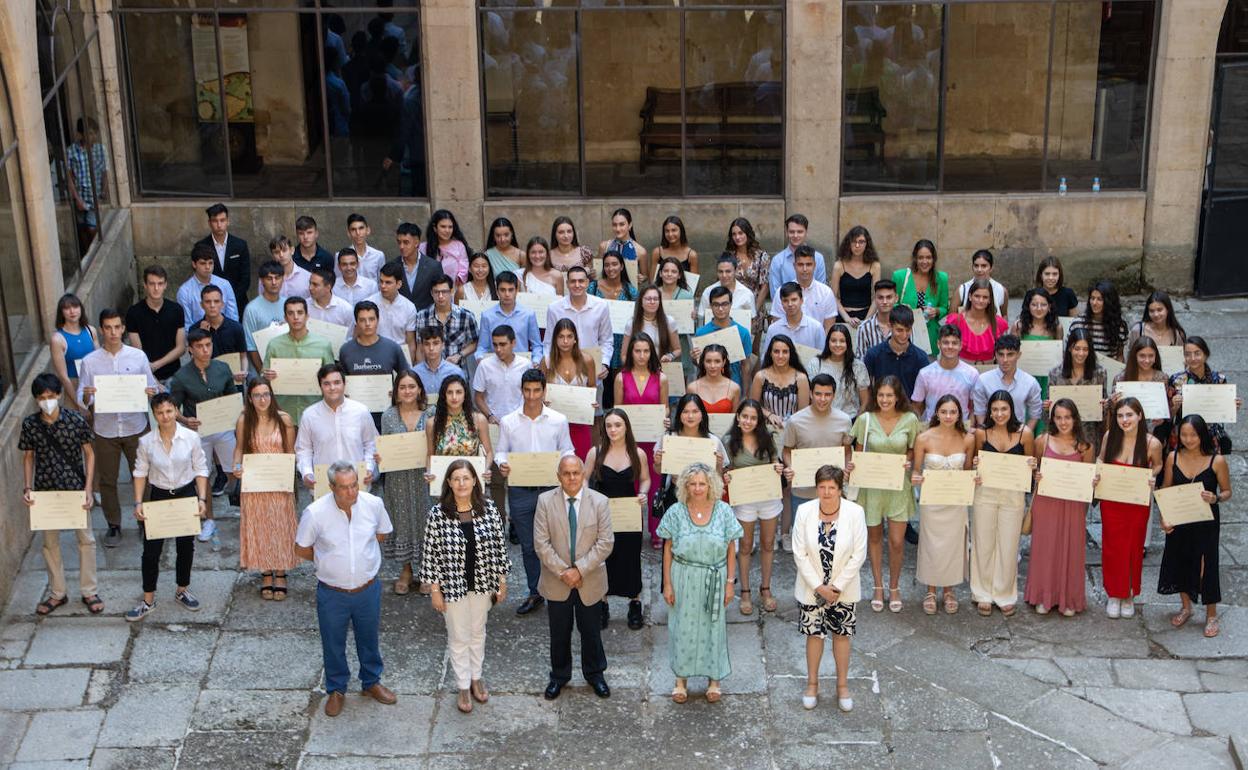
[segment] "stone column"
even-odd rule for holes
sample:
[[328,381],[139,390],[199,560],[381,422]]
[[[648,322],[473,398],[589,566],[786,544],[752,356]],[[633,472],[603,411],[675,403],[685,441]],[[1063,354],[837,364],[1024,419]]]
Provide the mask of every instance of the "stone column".
[[[94,0],[95,15],[86,17],[86,35],[98,27],[97,45],[92,45],[85,55],[90,57],[91,71],[99,74],[103,90],[102,98],[96,102],[103,106],[107,114],[100,118],[108,123],[101,129],[107,132],[111,175],[117,193],[116,208],[129,208],[131,197],[127,151],[128,141],[121,109],[108,109],[109,105],[123,105],[120,84],[120,72],[117,54],[116,30],[111,16],[114,0]],[[81,0],[85,11],[90,11],[91,0]]]
[[786,212],[805,214],[811,221],[809,239],[827,256],[839,242],[838,214],[841,167],[842,57],[842,3],[825,0],[789,0],[786,24],[785,177]]
[[452,209],[466,232],[481,232],[485,225],[481,220],[484,195],[482,121],[480,101],[479,52],[474,0],[425,0],[421,10],[423,83],[429,192],[432,207]]
[[1182,3],[1162,2],[1155,67],[1148,164],[1147,203],[1145,217],[1143,275],[1145,283],[1178,291],[1192,290],[1210,117],[1216,45],[1227,2],[1223,0],[1188,0]]
[[39,318],[45,341],[55,330],[52,309],[64,290],[54,198],[48,166],[49,154],[44,126],[36,41],[37,35],[35,3],[0,3],[0,65],[4,71],[15,134],[19,145],[17,159],[21,173],[23,199],[31,253],[40,258],[24,260],[17,268],[25,272],[29,312]]

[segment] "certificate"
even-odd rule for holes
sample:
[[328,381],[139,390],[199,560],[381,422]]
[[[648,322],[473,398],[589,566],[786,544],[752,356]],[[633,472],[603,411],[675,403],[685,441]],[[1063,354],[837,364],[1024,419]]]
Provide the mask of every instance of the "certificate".
[[201,530],[201,520],[199,516],[199,502],[197,497],[185,497],[174,499],[143,503],[144,527],[145,540],[158,540],[199,534]]
[[1157,382],[1119,381],[1115,387],[1115,392],[1121,393],[1123,397],[1134,397],[1142,404],[1145,419],[1168,419],[1170,415],[1169,406],[1166,396],[1165,384]]
[[664,432],[663,420],[666,416],[666,407],[662,405],[624,405],[618,407],[627,415],[636,441],[641,442],[656,442]]
[[243,360],[243,354],[238,352],[233,353],[228,353],[216,356],[213,360],[225,363],[235,375],[246,373],[246,365]]
[[1107,356],[1097,355],[1097,363],[1105,370],[1107,383],[1112,383],[1114,379],[1117,375],[1125,370],[1125,364]]
[[717,344],[724,346],[727,351],[729,363],[734,363],[745,359],[746,355],[742,346],[740,334],[736,326],[729,326],[712,332],[694,337],[692,342],[693,346],[704,350],[708,345]]
[[1049,399],[1052,403],[1064,397],[1073,401],[1083,422],[1098,422],[1102,420],[1103,416],[1101,401],[1104,397],[1104,387],[1100,385],[1049,385]]
[[379,435],[376,440],[376,452],[380,459],[378,471],[386,472],[424,468],[427,463],[427,440],[425,431],[420,430],[393,434]]
[[[622,335],[631,324],[634,314],[635,302],[616,300],[603,300],[608,308],[613,334]],[[655,340],[656,345],[660,342]]]
[[694,325],[694,317],[695,299],[690,299],[666,300],[664,307],[665,311],[674,318],[678,334],[693,334],[695,330]]
[[986,451],[982,451],[977,454],[979,459],[978,472],[984,487],[1026,493],[1031,492],[1033,480],[1032,468],[1026,456]]
[[535,313],[538,327],[544,329],[546,325],[547,310],[551,304],[560,298],[553,294],[538,293],[523,291],[516,294],[516,306],[527,308]]
[[1021,344],[1021,352],[1018,364],[1018,368],[1034,376],[1047,376],[1053,368],[1061,365],[1063,354],[1063,340],[1023,340]]
[[308,318],[306,324],[308,331],[324,337],[329,340],[332,350],[337,353],[346,340],[348,331],[348,327],[318,319]]
[[200,402],[195,406],[197,418],[200,424],[197,432],[201,436],[207,436],[227,431],[234,431],[243,408],[242,394],[234,393],[228,395]]
[[664,362],[661,365],[663,373],[667,375],[669,385],[668,398],[677,398],[686,394],[686,384],[683,366],[680,361]]
[[642,514],[641,505],[638,498],[634,497],[608,498],[612,529],[614,533],[631,532],[642,532]]
[[906,455],[875,452],[855,452],[853,456],[854,469],[851,474],[851,483],[860,488],[899,491],[905,489],[905,469]]
[[456,456],[434,455],[428,458],[428,465],[426,473],[434,477],[430,484],[431,493],[436,500],[442,494],[443,481],[447,468],[451,463],[457,460],[466,460],[472,464],[476,472],[482,491],[485,490],[484,474],[486,469],[486,459],[480,455],[468,456]]
[[1183,372],[1186,368],[1183,352],[1184,345],[1172,345],[1170,346],[1159,346],[1160,359],[1158,366],[1162,371],[1169,375]]
[[692,292],[696,292],[699,286],[700,280],[700,274],[684,271],[684,275],[687,284]]
[[817,470],[825,465],[831,465],[841,468],[845,467],[845,448],[841,446],[831,447],[792,449],[790,455],[790,466],[794,472],[792,486],[796,488],[808,488],[816,486],[814,479]]
[[709,413],[709,432],[713,435],[722,437],[727,434],[732,427],[735,421],[735,413]]
[[[737,308],[733,307],[730,312],[730,319],[748,330],[752,329],[752,322],[755,310],[753,308]],[[702,323],[708,323],[712,320],[713,314],[709,307],[702,314]]]
[[972,470],[955,470],[929,469],[924,471],[919,503],[924,505],[970,506],[974,501],[976,472]]
[[794,343],[798,360],[804,365],[813,359],[818,357],[821,351],[814,348],[796,343]]
[[1060,316],[1059,319],[1061,326],[1063,338],[1068,337],[1072,326],[1078,320],[1078,316]]
[[1096,472],[1096,464],[1062,460],[1050,457],[1043,457],[1040,468],[1041,478],[1037,486],[1036,494],[1058,499],[1090,503],[1093,496],[1093,487],[1092,482]]
[[[639,268],[637,259],[623,259],[626,274],[628,275],[629,279],[633,286],[640,286],[639,277]],[[602,268],[601,264],[602,260],[595,260],[596,275],[602,276]]]
[[1171,526],[1213,520],[1212,508],[1200,497],[1205,488],[1202,483],[1197,482],[1157,489],[1154,494],[1161,517],[1166,525]]
[[243,454],[240,491],[245,493],[260,492],[294,492],[295,454]]
[[470,311],[479,322],[481,316],[484,311],[494,307],[500,303],[496,300],[477,300],[466,297],[458,302],[459,306]]
[[[323,496],[330,493],[331,489],[329,485],[328,470],[330,464],[316,464],[313,471],[315,485],[313,492],[313,498],[318,499]],[[355,465],[360,488],[365,489],[365,478],[368,471],[366,462],[357,462]]]
[[263,361],[269,344],[271,340],[289,331],[289,326],[284,323],[279,324],[273,324],[267,327],[257,330],[251,334],[256,346],[256,351],[261,361]]
[[553,487],[559,485],[557,471],[561,453],[556,451],[547,452],[507,452],[507,462],[509,466],[508,485],[526,487]]
[[1235,423],[1237,419],[1236,399],[1237,391],[1235,384],[1184,384],[1182,388],[1182,412],[1184,416],[1191,414],[1200,414],[1207,422],[1220,423]]
[[674,435],[665,435],[662,441],[662,461],[660,473],[677,475],[693,463],[703,463],[713,470],[717,468],[716,447],[716,440],[712,438],[690,437]]
[[1099,463],[1096,466],[1100,477],[1094,491],[1096,499],[1148,506],[1151,499],[1151,489],[1148,482],[1152,475],[1151,469]]
[[317,396],[321,394],[316,375],[323,362],[318,358],[275,358],[270,360],[269,366],[277,375],[272,383],[273,395]]
[[94,410],[96,414],[145,413],[149,410],[149,398],[146,391],[148,381],[146,376],[141,374],[124,374],[122,375],[99,375],[94,378],[94,386],[96,390],[94,398]]
[[32,491],[30,494],[34,501],[34,505],[30,507],[30,527],[31,531],[50,530],[73,530],[89,528],[89,512],[83,506],[88,497],[82,489],[76,491]]
[[391,406],[391,393],[393,386],[393,378],[388,374],[374,374],[370,375],[349,375],[346,379],[346,396],[363,404],[373,413],[383,412]]
[[564,415],[571,424],[590,425],[594,424],[594,403],[596,396],[596,388],[590,387],[566,385],[557,383],[547,384],[546,398],[548,405],[554,410]]
[[732,505],[742,505],[763,502],[782,500],[781,475],[775,472],[773,463],[765,463],[760,465],[743,468],[738,468],[730,470],[731,480],[729,487],[729,500]]
[[[596,367],[595,374],[600,369],[606,368],[606,364],[602,363],[602,351],[600,347],[594,346],[596,347],[582,347],[581,350],[583,353],[587,354],[590,360],[595,363]],[[610,382],[605,387],[611,387]]]
[[929,355],[933,355],[933,348],[924,315],[921,313],[915,313],[915,321],[912,327],[910,342],[917,346],[925,353]]

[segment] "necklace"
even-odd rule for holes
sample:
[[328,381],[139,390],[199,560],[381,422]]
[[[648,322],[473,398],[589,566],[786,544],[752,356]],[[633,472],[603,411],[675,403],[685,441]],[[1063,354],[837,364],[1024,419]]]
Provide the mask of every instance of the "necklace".
[[824,512],[820,507],[819,514],[821,520],[827,517],[827,520],[830,521],[835,517],[839,516],[840,504],[839,501],[836,510],[829,512]]

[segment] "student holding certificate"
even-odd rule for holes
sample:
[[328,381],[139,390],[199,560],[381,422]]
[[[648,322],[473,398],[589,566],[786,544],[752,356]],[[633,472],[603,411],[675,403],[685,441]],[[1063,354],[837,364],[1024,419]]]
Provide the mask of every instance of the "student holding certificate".
[[[247,492],[240,494],[239,560],[241,569],[260,571],[262,580],[260,591],[263,600],[284,600],[287,594],[286,571],[300,563],[293,548],[297,525],[293,479],[286,491]],[[232,466],[241,486],[243,456],[247,454],[294,453],[295,427],[289,415],[278,407],[269,381],[256,377],[248,382],[244,399],[244,410],[236,428],[236,447]]]
[[936,344],[940,334],[940,326],[949,325],[957,328],[960,334],[961,346],[958,358],[969,364],[979,364],[992,363],[995,341],[1008,330],[1008,321],[998,314],[990,282],[986,279],[975,279],[970,283],[961,311],[948,314],[936,327],[929,323],[931,339]]
[[[1038,288],[1032,288],[1025,294],[1020,315],[1011,331],[1023,341],[1060,341],[1063,337],[1061,324],[1058,320],[1055,307],[1052,303],[1047,292]],[[1042,400],[1047,399],[1049,382],[1047,374],[1036,374],[1035,377],[1040,387]],[[1045,426],[1043,416],[1034,428],[1035,432],[1043,432]]]
[[[1093,419],[1103,414],[1107,376],[1106,371],[1098,362],[1097,354],[1092,345],[1090,333],[1085,329],[1072,329],[1067,339],[1061,365],[1050,370],[1048,377],[1048,386],[1081,386],[1096,385],[1101,387],[1100,406],[1095,414],[1083,413],[1084,439],[1095,446],[1099,446],[1102,432],[1103,420]],[[1045,399],[1042,404],[1044,414],[1048,416],[1053,404],[1053,399]]]
[[[916,580],[928,588],[921,606],[926,614],[935,615],[937,610],[936,589],[943,586],[943,608],[948,615],[958,612],[959,603],[953,589],[966,579],[966,537],[968,522],[968,505],[919,505],[920,522]],[[947,394],[938,400],[928,429],[919,434],[914,443],[914,470],[910,483],[917,486],[923,484],[923,472],[929,470],[971,470],[975,444],[974,436],[966,431],[961,401],[954,394]]]
[[[970,589],[980,615],[989,616],[995,603],[1006,618],[1014,615],[1017,607],[1018,550],[1025,513],[1025,491],[996,488],[982,479],[977,483],[972,519]],[[1007,391],[996,391],[988,399],[989,426],[975,430],[975,456],[972,465],[980,469],[982,453],[1001,454],[1026,457],[1030,466],[1035,467],[1033,434],[1016,416],[1013,400]]]
[[674,410],[678,423],[670,428],[669,433],[660,437],[653,450],[655,468],[662,468],[663,446],[664,438],[669,435],[675,437],[712,439],[714,443],[715,461],[717,472],[722,473],[724,467],[727,463],[727,455],[720,437],[710,434],[708,413],[700,397],[695,394],[686,394],[679,399]]
[[[402,564],[400,574],[393,586],[394,594],[405,595],[409,593],[418,556],[421,552],[425,523],[429,508],[429,484],[425,481],[423,469],[386,471],[382,497],[394,530],[382,544],[382,556]],[[394,380],[392,404],[381,416],[381,435],[392,435],[426,430],[426,395],[420,378],[409,370],[398,375]]]
[[[733,506],[733,512],[744,533],[737,553],[741,591],[738,610],[745,616],[753,613],[750,584],[750,572],[754,533],[756,522],[760,531],[760,565],[761,571],[760,596],[762,611],[775,612],[778,605],[770,590],[774,553],[776,529],[783,507],[782,499]],[[772,435],[766,428],[762,415],[762,404],[752,399],[746,399],[737,409],[735,422],[725,438],[730,468],[745,468],[772,464],[777,474],[783,476],[784,466]],[[731,471],[724,473],[725,484],[731,485]],[[710,353],[709,348],[702,358],[704,366]]]
[[[1059,499],[1037,494],[1033,498],[1031,511],[1033,523],[1030,563],[1025,590],[1025,601],[1035,606],[1036,613],[1043,615],[1056,608],[1067,618],[1086,609],[1085,574],[1085,538],[1087,503]],[[1047,433],[1036,440],[1033,453],[1039,465],[1045,457],[1074,462],[1091,463],[1095,461],[1095,448],[1085,440],[1078,410],[1070,399],[1059,399],[1052,407]],[[1041,479],[1041,472],[1037,469],[1036,480]]]
[[1204,420],[1198,415],[1189,415],[1181,420],[1177,432],[1180,447],[1165,460],[1165,487],[1196,483],[1204,484],[1201,499],[1210,506],[1214,519],[1171,526],[1161,517],[1166,539],[1159,576],[1158,593],[1165,595],[1179,593],[1182,603],[1181,611],[1170,618],[1174,628],[1181,628],[1191,618],[1193,602],[1199,601],[1206,606],[1204,633],[1205,638],[1216,637],[1220,631],[1216,604],[1221,600],[1218,563],[1220,524],[1219,503],[1230,500],[1232,493],[1226,456],[1217,453],[1214,439]]
[[[597,362],[580,348],[576,325],[569,319],[564,318],[556,322],[553,334],[553,341],[548,358],[543,359],[540,367],[548,382],[567,386],[597,388]],[[593,445],[593,425],[569,424],[569,433],[576,455],[586,460]],[[597,409],[599,405],[596,401],[593,406]]]
[[[1109,389],[1110,415],[1107,420],[1112,426],[1113,417],[1123,400],[1122,394],[1115,392],[1120,382],[1149,382],[1161,383],[1165,387],[1168,383],[1168,378],[1161,368],[1160,353],[1154,340],[1149,337],[1139,337],[1128,352],[1125,369],[1114,377]],[[1173,424],[1169,419],[1147,419],[1145,423],[1146,429],[1164,443],[1168,440]]]
[[[195,432],[177,423],[177,409],[169,393],[160,393],[152,398],[152,410],[158,430],[147,432],[139,441],[133,479],[135,501],[134,513],[142,532],[145,528],[144,499],[145,491],[150,491],[151,502],[198,496],[198,512],[201,519],[206,516],[209,490],[207,460],[198,436]],[[165,539],[143,539],[142,566],[143,599],[124,616],[128,622],[143,620],[155,607],[155,594]],[[198,611],[201,603],[189,591],[194,550],[195,534],[176,537],[176,585],[174,601],[189,611]]]
[[741,387],[729,377],[728,356],[727,350],[721,345],[713,344],[708,346],[702,352],[697,368],[697,378],[686,386],[686,392],[696,394],[700,396],[708,412],[712,414],[730,414],[734,413],[741,398]]
[[[335,363],[335,353],[328,339],[307,329],[308,309],[304,297],[290,296],[283,303],[285,321],[289,328],[288,332],[271,340],[264,356],[263,376],[272,383],[279,375],[272,367],[274,359],[318,359],[322,365]],[[319,400],[316,395],[285,395],[281,401],[296,425],[300,424],[304,410]]]
[[[1102,549],[1104,585],[1108,595],[1107,614],[1110,618],[1132,618],[1135,613],[1133,597],[1140,596],[1142,561],[1150,514],[1150,506],[1107,500],[1100,500],[1103,537]],[[1100,463],[1150,469],[1149,485],[1151,489],[1162,466],[1162,444],[1144,429],[1144,410],[1138,399],[1126,397],[1116,401],[1113,421],[1109,426],[1098,458]]]
[[[750,364],[752,359],[751,332],[733,320],[730,314],[733,300],[728,289],[722,286],[713,286],[708,291],[711,318],[695,330],[695,337],[711,334],[721,329],[734,328],[739,336],[745,360],[731,363],[728,368],[728,376],[744,390],[750,379]],[[695,364],[700,361],[701,348],[691,347],[691,359]]]
[[[1182,390],[1184,384],[1226,384],[1226,377],[1208,366],[1210,355],[1210,348],[1205,340],[1198,336],[1192,336],[1187,338],[1184,344],[1184,358],[1185,370],[1170,377],[1168,385],[1171,396],[1172,413],[1176,419],[1182,414]],[[1230,437],[1221,423],[1206,423],[1209,431],[1221,454],[1228,455],[1232,448]],[[1237,397],[1236,404],[1237,408],[1243,404]],[[1171,448],[1177,446],[1176,441],[1172,438]]]
[[[668,401],[668,384],[666,376],[661,370],[658,353],[652,340],[645,332],[638,332],[627,341],[622,369],[614,378],[614,402],[615,406],[657,404],[666,405]],[[648,472],[651,479],[657,479],[656,468],[657,460],[653,457],[654,442],[638,442],[638,448],[650,457]],[[651,516],[649,527],[652,548],[661,548],[661,541],[654,535],[659,521]],[[653,512],[658,483],[652,485],[650,507]]]

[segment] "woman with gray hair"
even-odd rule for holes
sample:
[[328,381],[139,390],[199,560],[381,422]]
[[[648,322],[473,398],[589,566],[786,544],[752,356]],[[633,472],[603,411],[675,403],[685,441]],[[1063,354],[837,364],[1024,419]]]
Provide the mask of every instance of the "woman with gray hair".
[[734,596],[735,542],[744,534],[729,505],[722,501],[723,487],[719,474],[704,463],[692,463],[679,475],[676,485],[677,503],[666,510],[656,534],[664,539],[663,562],[664,598],[669,606],[669,641],[670,661],[676,680],[672,695],[673,702],[683,703],[688,699],[687,680],[689,676],[706,676],[709,680],[706,695],[708,703],[719,702],[721,695],[719,682],[731,672],[726,635],[726,609]]

